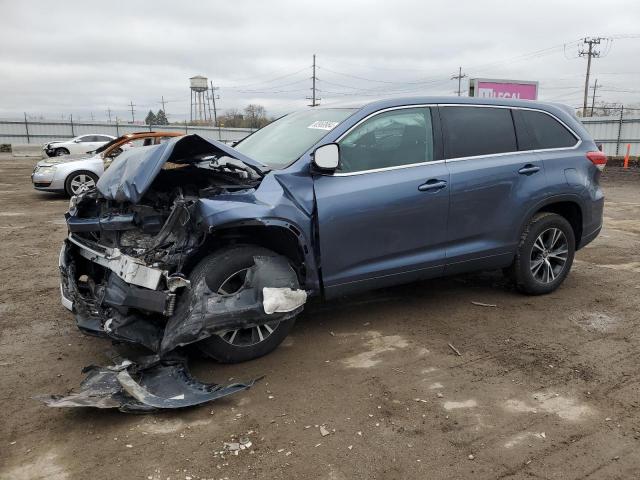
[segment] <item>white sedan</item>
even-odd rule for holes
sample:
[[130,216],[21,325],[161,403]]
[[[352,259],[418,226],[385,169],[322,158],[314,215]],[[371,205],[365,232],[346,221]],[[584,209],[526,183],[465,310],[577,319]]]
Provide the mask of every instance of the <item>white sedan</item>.
[[69,140],[63,140],[50,142],[44,145],[43,150],[46,156],[51,157],[72,154],[83,154],[93,151],[116,138],[110,135],[100,134],[88,134],[86,135],[82,135]]

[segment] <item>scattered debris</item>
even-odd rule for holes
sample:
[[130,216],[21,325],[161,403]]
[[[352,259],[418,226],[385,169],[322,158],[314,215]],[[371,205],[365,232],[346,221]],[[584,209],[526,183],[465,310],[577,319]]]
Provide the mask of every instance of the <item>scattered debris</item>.
[[444,395],[440,392],[437,392],[436,396],[439,398],[443,398]]
[[455,352],[457,356],[462,356],[462,355],[458,349],[450,343],[448,343],[448,346]]
[[330,434],[330,431],[323,425],[322,424],[319,428],[321,436],[324,437]]
[[469,454],[468,457],[469,460],[474,460],[475,458],[476,457],[472,454]]
[[484,303],[482,302],[472,301],[471,303],[474,305],[484,307],[497,307],[497,305],[495,304]]

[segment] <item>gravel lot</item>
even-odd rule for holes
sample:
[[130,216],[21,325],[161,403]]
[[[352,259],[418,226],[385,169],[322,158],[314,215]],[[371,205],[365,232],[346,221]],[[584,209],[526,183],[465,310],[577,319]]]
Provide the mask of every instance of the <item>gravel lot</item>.
[[[0,264],[2,284],[0,295],[0,368],[2,408],[0,423],[0,479],[154,479],[286,478],[355,479],[442,478],[627,479],[640,477],[640,186],[640,172],[608,168],[603,182],[606,189],[605,229],[597,240],[578,254],[572,273],[557,293],[542,297],[523,297],[509,288],[499,274],[493,272],[419,283],[370,293],[330,304],[310,304],[285,343],[270,356],[241,365],[226,366],[194,359],[191,370],[199,378],[222,381],[267,376],[252,390],[203,407],[177,412],[138,416],[108,411],[49,409],[30,397],[41,393],[64,393],[80,384],[84,365],[108,362],[102,354],[111,347],[109,341],[82,336],[58,299],[57,256],[65,231],[63,216],[68,201],[62,197],[33,191],[28,177],[35,162],[0,154]],[[248,436],[253,445],[236,456],[218,454],[233,437]],[[452,343],[463,355],[457,357],[447,344]],[[322,437],[319,427],[324,425],[330,434]],[[497,307],[476,306],[472,302],[490,303]]]

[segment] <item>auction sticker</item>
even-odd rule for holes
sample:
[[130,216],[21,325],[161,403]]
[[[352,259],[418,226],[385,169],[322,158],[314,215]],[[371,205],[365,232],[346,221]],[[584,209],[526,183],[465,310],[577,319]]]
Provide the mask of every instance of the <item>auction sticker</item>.
[[314,129],[328,130],[332,130],[335,126],[337,126],[339,122],[325,121],[315,121],[315,122],[308,126],[307,128]]

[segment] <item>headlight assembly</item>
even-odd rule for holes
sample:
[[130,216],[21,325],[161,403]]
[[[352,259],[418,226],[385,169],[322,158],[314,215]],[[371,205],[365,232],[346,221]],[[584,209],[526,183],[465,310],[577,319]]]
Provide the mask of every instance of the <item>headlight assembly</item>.
[[55,172],[56,167],[54,166],[41,166],[40,168],[39,166],[36,172],[40,174],[51,174]]

